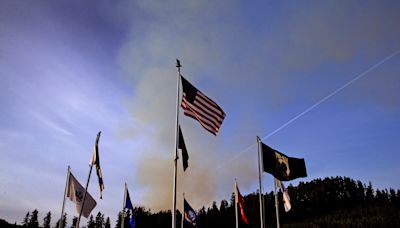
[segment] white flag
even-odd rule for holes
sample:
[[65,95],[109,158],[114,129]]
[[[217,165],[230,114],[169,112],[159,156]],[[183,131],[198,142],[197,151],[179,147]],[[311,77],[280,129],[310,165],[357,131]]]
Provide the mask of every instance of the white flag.
[[276,179],[277,185],[281,190],[283,195],[283,199],[285,211],[287,212],[291,209],[290,198],[290,197],[287,190],[284,186],[282,182]]
[[[72,174],[73,173],[70,173],[68,186],[67,193],[67,197],[69,197],[71,201],[73,201],[76,205],[77,212],[80,213],[80,211],[82,207],[82,203],[84,195],[85,189],[76,179]],[[91,212],[96,205],[97,204],[96,202],[91,195],[87,192],[84,206],[82,210],[82,215],[87,218],[88,218]]]

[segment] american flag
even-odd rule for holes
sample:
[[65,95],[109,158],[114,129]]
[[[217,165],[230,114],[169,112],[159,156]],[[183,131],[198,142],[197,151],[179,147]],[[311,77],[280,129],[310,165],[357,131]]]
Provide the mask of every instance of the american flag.
[[213,101],[196,88],[190,83],[182,76],[181,77],[182,84],[183,90],[183,94],[181,106],[184,110],[184,114],[198,121],[206,130],[215,135],[219,132],[220,127],[225,117],[224,111]]

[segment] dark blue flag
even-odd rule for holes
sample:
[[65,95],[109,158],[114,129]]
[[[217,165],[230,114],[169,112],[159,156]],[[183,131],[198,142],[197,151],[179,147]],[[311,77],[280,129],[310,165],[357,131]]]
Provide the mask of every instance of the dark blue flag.
[[197,220],[196,222],[197,217],[195,212],[185,199],[184,200],[184,227],[196,228],[197,226]]
[[135,226],[135,222],[134,211],[130,198],[129,193],[127,188],[126,190],[126,195],[125,206],[124,208],[128,209],[130,212],[130,222],[129,222],[132,228],[136,227]]

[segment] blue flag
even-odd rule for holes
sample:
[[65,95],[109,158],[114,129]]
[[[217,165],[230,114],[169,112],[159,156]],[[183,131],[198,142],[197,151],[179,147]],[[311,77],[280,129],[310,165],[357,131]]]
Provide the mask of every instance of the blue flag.
[[184,200],[184,227],[189,227],[196,228],[197,226],[197,220],[196,222],[197,217],[195,212],[185,199]]
[[134,210],[130,199],[129,193],[127,187],[126,189],[126,197],[125,206],[124,208],[129,210],[130,212],[130,222],[129,222],[132,228],[136,227],[135,226],[135,218],[133,212],[134,214]]

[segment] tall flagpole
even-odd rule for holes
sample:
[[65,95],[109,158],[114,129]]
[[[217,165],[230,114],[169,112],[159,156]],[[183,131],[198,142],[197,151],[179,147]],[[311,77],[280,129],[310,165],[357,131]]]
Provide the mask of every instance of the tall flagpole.
[[127,185],[125,181],[124,197],[123,203],[122,214],[121,228],[124,228],[125,220],[125,212],[126,202]]
[[62,207],[60,222],[58,228],[61,228],[63,223],[63,217],[64,213],[65,205],[67,190],[69,184],[70,170],[70,166],[68,166],[67,175],[65,187],[64,194],[63,202]]
[[[181,224],[181,228],[183,228],[184,220],[184,213],[185,215],[184,204],[183,207],[182,215]],[[183,197],[184,201],[183,199],[183,205],[185,201],[185,192],[183,192]]]
[[257,136],[258,154],[258,161],[259,179],[259,194],[260,212],[260,216],[261,228],[264,228],[264,215],[263,217],[264,208],[262,196],[263,193],[262,188],[262,178],[261,163],[262,157],[260,149],[260,141],[261,141],[259,137]]
[[[76,228],[77,227],[79,227],[80,220],[82,215],[82,213],[84,206],[87,194],[87,191],[90,179],[93,166],[94,165],[93,162],[90,162],[90,167],[88,176],[85,189],[83,198],[82,203],[81,209],[79,215],[77,222]],[[96,136],[96,143],[98,139]],[[99,138],[99,134],[100,134],[99,132],[98,136]]]
[[278,199],[277,190],[277,181],[278,181],[275,177],[274,179],[274,188],[275,202],[276,216],[277,228],[280,228],[279,215]]
[[176,118],[175,139],[175,146],[174,167],[173,196],[172,219],[172,228],[176,228],[176,197],[177,177],[177,161],[179,157],[178,156],[178,144],[179,136],[178,138],[179,118],[178,120],[179,112],[179,101],[180,81],[180,68],[182,67],[179,60],[177,58],[176,63],[176,67],[178,68],[177,79],[177,88],[176,109]]
[[82,215],[82,213],[84,206],[87,194],[87,190],[89,183],[92,170],[93,166],[91,163],[90,167],[89,174],[88,176],[86,185],[83,198],[81,208],[77,222],[76,228],[77,227],[79,227],[80,220]]
[[238,226],[238,215],[237,200],[238,202],[237,198],[238,200],[237,184],[236,177],[235,180],[235,184],[234,188],[235,187],[234,191],[235,197],[235,210],[236,224],[236,228],[238,228],[239,224]]

